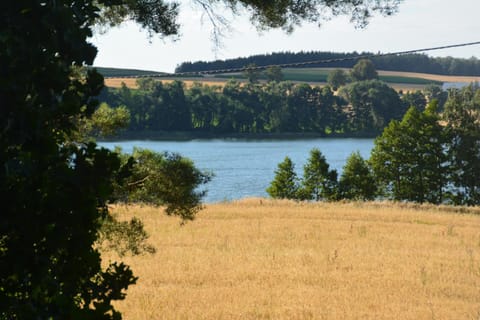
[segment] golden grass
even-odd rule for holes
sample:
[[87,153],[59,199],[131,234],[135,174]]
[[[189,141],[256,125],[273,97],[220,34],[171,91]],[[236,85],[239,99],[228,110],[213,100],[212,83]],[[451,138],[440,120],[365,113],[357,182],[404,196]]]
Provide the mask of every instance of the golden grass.
[[[137,215],[143,220],[157,250],[157,254],[123,258],[140,278],[137,284],[129,289],[127,299],[117,304],[127,320],[145,319],[480,319],[480,209],[474,209],[475,213],[452,213],[448,208],[428,206],[396,205],[385,203],[321,203],[311,204],[259,199],[247,199],[238,202],[207,205],[195,221],[180,227],[178,219],[165,217],[158,208],[134,206],[113,207],[122,219]],[[114,253],[103,253],[104,261],[116,260]]]
[[128,88],[134,89],[138,88],[137,83],[136,84],[137,80],[136,78],[104,78],[104,83],[106,87],[119,88],[121,87],[123,82]]
[[[194,80],[183,79],[179,78],[175,79],[165,79],[157,79],[163,83],[170,83],[174,81],[174,80],[178,80],[183,82],[187,88],[190,88],[195,82],[199,82],[205,85],[214,86],[224,86],[228,79],[209,78],[206,80],[202,79]],[[133,78],[105,78],[104,83],[105,81],[105,86],[115,88],[120,88],[123,82],[129,88],[134,89],[138,88],[137,82],[136,84],[137,79]]]

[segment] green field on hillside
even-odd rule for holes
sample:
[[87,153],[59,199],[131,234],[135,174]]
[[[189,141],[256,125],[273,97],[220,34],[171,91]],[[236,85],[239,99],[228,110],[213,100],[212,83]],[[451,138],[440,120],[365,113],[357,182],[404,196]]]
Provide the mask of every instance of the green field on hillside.
[[[282,70],[285,80],[303,82],[326,82],[330,69],[308,68],[301,68],[295,69],[290,68]],[[379,76],[379,79],[388,83],[407,84],[413,84],[424,85],[433,84],[442,85],[442,82],[427,79],[410,77],[404,76],[392,76],[390,75],[386,76],[383,75]],[[216,78],[235,79],[245,79],[244,75],[239,73],[233,74],[223,74],[215,75]],[[261,76],[260,79],[266,79],[265,77]]]
[[157,75],[164,74],[163,72],[151,71],[146,70],[130,69],[113,68],[101,67],[94,67],[97,71],[105,77],[123,77],[140,76]]

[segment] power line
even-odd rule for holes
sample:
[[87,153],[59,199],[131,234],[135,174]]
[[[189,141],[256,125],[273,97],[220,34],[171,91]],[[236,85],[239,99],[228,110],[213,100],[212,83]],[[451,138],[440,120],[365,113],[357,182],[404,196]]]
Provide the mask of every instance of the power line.
[[307,62],[301,62],[281,64],[277,64],[258,66],[234,68],[201,71],[174,73],[168,73],[134,76],[125,76],[121,78],[146,78],[150,77],[154,78],[188,76],[216,74],[235,73],[242,72],[248,70],[263,70],[272,67],[288,68],[291,67],[302,67],[310,65],[327,64],[331,63],[363,59],[372,59],[372,58],[389,56],[410,54],[438,50],[476,45],[480,45],[480,41],[449,45],[402,51],[387,53],[372,54],[330,59],[306,61]]

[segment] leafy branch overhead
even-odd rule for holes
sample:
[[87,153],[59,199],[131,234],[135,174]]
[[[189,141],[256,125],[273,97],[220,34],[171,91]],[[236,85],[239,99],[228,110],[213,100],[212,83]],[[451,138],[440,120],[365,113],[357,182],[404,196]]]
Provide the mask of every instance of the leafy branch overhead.
[[[203,10],[212,24],[214,31],[214,39],[218,39],[224,29],[229,28],[229,22],[221,15],[217,13],[219,9],[229,8],[234,15],[241,15],[248,14],[252,23],[260,30],[275,28],[281,28],[287,32],[291,32],[303,23],[315,23],[319,25],[335,16],[344,15],[350,16],[350,20],[358,27],[365,27],[374,14],[391,15],[397,12],[399,4],[404,0],[293,0],[271,1],[249,0],[190,0]],[[101,4],[102,12],[97,20],[98,24],[105,26],[114,26],[128,20],[135,21],[152,34],[167,36],[178,35],[180,27],[177,21],[181,5],[177,1],[151,0],[117,0],[113,6]]]

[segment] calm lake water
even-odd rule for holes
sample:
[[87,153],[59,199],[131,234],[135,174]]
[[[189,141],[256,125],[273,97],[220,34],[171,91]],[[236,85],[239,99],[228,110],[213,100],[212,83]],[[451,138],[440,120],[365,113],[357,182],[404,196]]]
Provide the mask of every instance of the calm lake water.
[[211,182],[206,185],[208,192],[203,202],[208,203],[239,199],[246,197],[267,197],[268,195],[265,190],[273,179],[278,164],[284,160],[285,156],[289,156],[295,164],[297,173],[301,176],[303,167],[307,160],[311,149],[318,148],[324,155],[331,168],[337,169],[340,174],[347,158],[352,152],[359,151],[364,158],[368,158],[373,147],[373,139],[323,138],[321,139],[291,140],[250,140],[218,139],[183,141],[132,141],[100,142],[101,146],[112,149],[116,146],[120,146],[124,152],[131,153],[134,147],[149,149],[159,152],[176,152],[193,160],[197,168],[211,172],[215,175]]

